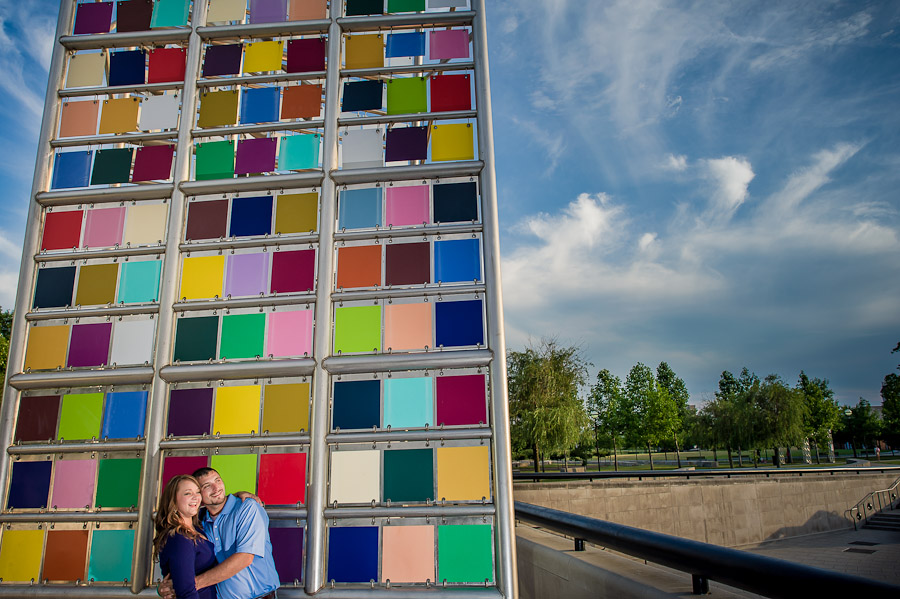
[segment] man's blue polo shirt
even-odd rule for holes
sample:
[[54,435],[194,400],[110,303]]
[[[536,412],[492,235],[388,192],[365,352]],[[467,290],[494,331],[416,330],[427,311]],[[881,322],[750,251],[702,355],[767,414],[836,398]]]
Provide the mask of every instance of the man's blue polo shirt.
[[254,555],[252,563],[232,577],[217,584],[216,588],[219,599],[252,599],[266,594],[276,589],[280,583],[274,564],[268,530],[269,519],[264,509],[255,500],[242,501],[232,495],[228,495],[225,505],[214,520],[207,511],[202,520],[203,527],[208,539],[214,544],[216,558],[220,564],[235,553],[249,553]]

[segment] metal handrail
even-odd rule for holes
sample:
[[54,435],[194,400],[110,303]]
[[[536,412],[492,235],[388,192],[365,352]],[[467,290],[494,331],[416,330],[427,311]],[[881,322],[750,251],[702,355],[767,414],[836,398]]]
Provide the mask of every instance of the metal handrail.
[[[853,523],[855,531],[859,522],[864,519],[867,524],[869,515],[874,515],[882,511],[887,507],[894,511],[898,493],[898,486],[900,486],[900,478],[897,478],[888,489],[877,490],[868,494],[854,506],[848,509],[845,513]],[[875,509],[877,503],[878,509]]]
[[692,574],[694,595],[708,592],[708,582],[712,580],[769,597],[792,598],[803,596],[887,596],[900,596],[900,586],[831,571],[737,550],[609,522],[516,501],[515,516],[517,520],[530,523],[587,541],[642,559]]
[[538,482],[545,480],[583,480],[625,478],[673,478],[722,477],[731,478],[737,476],[764,476],[768,478],[775,475],[834,474],[849,473],[861,474],[866,473],[883,473],[900,471],[900,466],[884,466],[880,467],[780,468],[693,470],[617,471],[599,472],[575,472],[571,473],[561,472],[513,472],[513,481],[528,480]]

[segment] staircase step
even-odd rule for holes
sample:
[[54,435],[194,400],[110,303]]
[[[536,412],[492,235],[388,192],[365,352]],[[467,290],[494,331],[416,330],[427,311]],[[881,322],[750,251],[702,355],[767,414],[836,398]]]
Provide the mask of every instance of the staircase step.
[[863,528],[875,530],[889,531],[900,532],[900,526],[896,526],[879,524],[874,524],[870,523],[863,526]]

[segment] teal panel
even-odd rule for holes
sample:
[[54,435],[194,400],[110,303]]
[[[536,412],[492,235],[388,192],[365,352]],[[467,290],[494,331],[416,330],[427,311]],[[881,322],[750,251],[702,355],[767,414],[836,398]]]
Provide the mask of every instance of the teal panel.
[[298,135],[281,137],[278,164],[278,170],[292,170],[317,169],[319,160],[319,149],[320,135]]
[[389,425],[393,428],[405,428],[422,427],[435,424],[433,408],[433,390],[432,377],[418,377],[416,378],[386,379],[384,385],[384,427]]
[[158,302],[161,268],[161,261],[157,260],[150,261],[128,262],[122,263],[118,296],[117,302],[132,303]]
[[88,572],[88,580],[118,582],[129,581],[131,574],[132,559],[134,540],[134,530],[94,530],[92,534]]
[[190,0],[154,0],[151,22],[151,27],[179,27],[187,25],[189,12]]

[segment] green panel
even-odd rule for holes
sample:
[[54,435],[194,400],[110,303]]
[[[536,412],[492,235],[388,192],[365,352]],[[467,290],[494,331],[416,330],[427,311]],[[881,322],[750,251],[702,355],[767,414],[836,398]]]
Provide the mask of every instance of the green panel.
[[380,351],[381,347],[381,306],[352,306],[348,307],[335,308],[335,335],[334,348],[335,352],[354,353]]
[[426,78],[422,77],[410,77],[412,78],[392,79],[387,81],[387,114],[402,114],[426,112]]
[[192,361],[215,359],[218,328],[218,316],[209,316],[194,318],[179,318],[176,322],[176,333],[173,360]]
[[388,6],[387,13],[410,12],[418,12],[425,11],[425,0],[388,0]]
[[91,185],[106,184],[125,183],[129,181],[132,162],[133,149],[129,148],[106,149],[98,150],[95,157],[91,178]]
[[100,432],[104,393],[91,393],[89,394],[72,394],[63,396],[58,434],[57,436],[66,440],[90,439],[94,436],[99,438]]
[[418,449],[414,450],[402,450],[384,451],[383,481],[383,501],[402,502],[423,502],[434,498],[433,453],[431,449]]
[[98,581],[117,582],[121,583],[130,579],[134,541],[134,530],[94,530],[92,534],[88,572],[88,580]]
[[316,135],[301,135],[285,136],[281,138],[278,163],[278,170],[293,170],[314,169],[318,167],[319,149],[320,136]]
[[135,303],[154,302],[158,300],[161,268],[161,261],[157,260],[130,262],[123,262],[118,295],[118,302]]
[[154,0],[153,10],[151,20],[151,27],[178,27],[187,25],[188,19],[190,0]]
[[196,144],[195,149],[196,156],[195,165],[195,180],[204,180],[234,177],[234,141],[218,141]]
[[98,476],[95,506],[106,508],[127,508],[138,505],[140,483],[141,459],[100,459],[98,466]]
[[251,358],[264,355],[265,314],[243,314],[241,315],[231,315],[223,317],[221,339],[219,353],[219,358]]
[[491,525],[438,525],[438,581],[482,583],[486,580],[493,582],[493,573]]
[[257,462],[256,455],[212,455],[210,466],[219,473],[225,485],[226,492],[230,493],[243,490],[252,492],[256,492],[257,484]]

